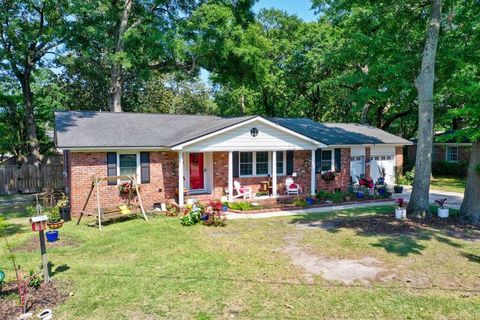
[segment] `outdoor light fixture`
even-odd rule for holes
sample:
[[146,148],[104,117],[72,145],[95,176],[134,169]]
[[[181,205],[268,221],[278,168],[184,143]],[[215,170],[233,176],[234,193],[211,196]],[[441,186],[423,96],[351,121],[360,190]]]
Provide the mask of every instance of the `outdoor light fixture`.
[[253,128],[250,130],[250,134],[252,137],[256,137],[257,136],[259,132],[257,128],[253,127],[255,128]]

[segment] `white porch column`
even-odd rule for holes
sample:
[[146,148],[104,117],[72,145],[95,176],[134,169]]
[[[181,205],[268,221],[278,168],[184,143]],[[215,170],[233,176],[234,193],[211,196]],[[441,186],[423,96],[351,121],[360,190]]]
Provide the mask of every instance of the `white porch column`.
[[272,195],[274,198],[277,197],[277,172],[276,167],[277,159],[277,155],[276,151],[273,151],[272,154]]
[[315,195],[316,183],[316,169],[315,167],[316,163],[315,154],[316,150],[311,150],[311,195],[313,196]]
[[228,158],[228,200],[229,202],[233,201],[233,152],[231,151],[229,151]]
[[180,206],[184,206],[184,165],[183,152],[179,150],[178,155],[178,192],[179,204]]

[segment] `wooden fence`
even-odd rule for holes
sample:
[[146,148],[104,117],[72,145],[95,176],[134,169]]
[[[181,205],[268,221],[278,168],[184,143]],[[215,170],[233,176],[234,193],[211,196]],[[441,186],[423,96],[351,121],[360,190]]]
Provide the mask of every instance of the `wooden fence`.
[[6,195],[20,193],[34,193],[43,191],[47,189],[59,189],[64,188],[63,165],[55,165],[49,164],[47,165],[41,165],[37,166],[33,165],[24,165],[20,166],[14,165],[4,165],[0,166],[0,195]]

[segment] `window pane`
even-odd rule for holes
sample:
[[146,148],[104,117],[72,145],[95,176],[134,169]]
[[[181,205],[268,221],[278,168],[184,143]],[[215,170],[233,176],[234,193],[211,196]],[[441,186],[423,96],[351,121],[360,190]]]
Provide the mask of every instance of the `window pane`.
[[256,173],[257,175],[261,175],[268,174],[268,152],[257,152],[256,155]]
[[240,152],[240,163],[245,163],[252,162],[253,157],[253,153],[251,152]]
[[321,155],[321,171],[327,171],[332,170],[332,150],[322,150]]
[[456,147],[447,147],[447,160],[450,161],[457,161],[458,159],[458,148]]
[[137,171],[137,158],[136,154],[121,154],[119,155],[120,175],[136,175]]
[[241,152],[240,155],[240,175],[252,175],[253,173],[253,153],[251,152]]
[[277,174],[282,174],[284,173],[283,166],[283,151],[278,151],[280,152],[276,152],[277,161],[276,162],[276,170]]

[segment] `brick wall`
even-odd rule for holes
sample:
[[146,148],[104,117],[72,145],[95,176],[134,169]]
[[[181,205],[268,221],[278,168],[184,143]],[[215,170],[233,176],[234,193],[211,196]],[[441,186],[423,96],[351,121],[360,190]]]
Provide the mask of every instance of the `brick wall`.
[[365,147],[365,176],[370,177],[370,173],[371,173],[370,169],[370,165],[371,149],[370,147]]
[[228,187],[228,152],[213,152],[213,188],[212,193],[214,198],[220,198],[224,194],[224,190]]
[[348,188],[350,181],[350,162],[351,152],[350,148],[341,148],[341,171],[336,175],[335,180],[331,181],[326,181],[321,178],[321,174],[317,174],[317,183],[316,185],[317,191],[321,191],[321,190],[330,192],[334,192],[336,189],[340,189],[345,192]]
[[395,177],[400,176],[403,174],[404,156],[403,151],[403,147],[401,146],[396,146],[395,149]]
[[[178,183],[177,175],[178,167],[178,157],[176,152],[150,152],[150,183],[141,184],[141,194],[144,206],[146,210],[152,209],[154,203],[161,202],[175,197],[175,189]],[[103,177],[107,175],[106,156],[106,152],[96,152],[92,153],[80,152],[70,152],[70,180],[71,190],[70,194],[71,210],[73,215],[78,215],[84,204],[90,189],[92,176]],[[107,181],[102,181],[100,189],[100,205],[103,207],[108,207],[127,202],[126,197],[120,196],[116,185],[107,185]],[[96,206],[96,193],[93,193],[91,198],[87,207],[87,211],[94,211]],[[136,197],[132,203],[138,203]]]

